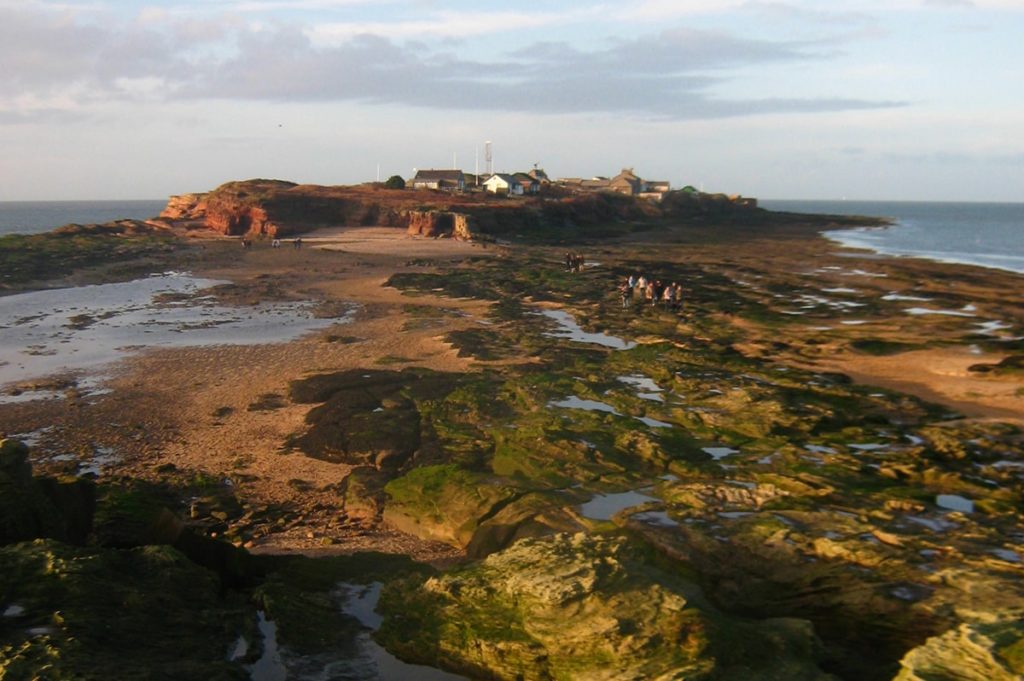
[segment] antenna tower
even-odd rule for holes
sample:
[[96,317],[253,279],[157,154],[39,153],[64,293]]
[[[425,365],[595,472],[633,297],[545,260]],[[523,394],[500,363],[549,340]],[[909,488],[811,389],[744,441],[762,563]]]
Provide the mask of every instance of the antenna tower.
[[486,171],[488,176],[493,175],[493,166],[492,145],[492,141],[485,141],[485,161]]

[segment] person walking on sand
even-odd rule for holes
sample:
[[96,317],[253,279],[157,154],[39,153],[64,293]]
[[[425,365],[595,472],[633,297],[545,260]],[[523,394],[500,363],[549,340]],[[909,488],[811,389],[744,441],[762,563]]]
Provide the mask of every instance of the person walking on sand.
[[645,298],[652,306],[654,303],[654,282],[648,281],[646,287],[644,291]]
[[622,308],[628,308],[633,294],[633,289],[628,280],[619,287],[621,299]]
[[302,241],[301,237],[298,237],[293,240],[293,249],[297,250],[301,249],[302,245]]

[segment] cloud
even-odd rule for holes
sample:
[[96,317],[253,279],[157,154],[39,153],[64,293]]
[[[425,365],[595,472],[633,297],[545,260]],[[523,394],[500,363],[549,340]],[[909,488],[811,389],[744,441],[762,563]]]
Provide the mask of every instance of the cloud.
[[838,97],[799,99],[728,99],[711,94],[727,84],[730,69],[822,60],[816,46],[808,42],[748,39],[725,32],[676,28],[630,40],[610,40],[601,47],[585,51],[565,42],[540,43],[485,61],[433,49],[421,43],[404,45],[378,35],[356,35],[336,45],[318,45],[301,26],[274,22],[255,27],[232,20],[172,21],[162,27],[149,14],[129,25],[85,24],[64,13],[0,11],[0,62],[14,66],[0,71],[0,107],[33,94],[40,98],[73,89],[86,101],[168,98],[285,101],[344,101],[455,110],[555,113],[616,113],[667,119],[715,118],[770,113],[839,111],[898,106],[898,102],[849,99]]
[[19,109],[8,109],[0,108],[0,126],[28,125],[66,125],[79,122],[92,116],[79,111],[63,109],[47,108]]
[[117,80],[169,76],[182,67],[171,40],[162,32],[142,30],[113,31],[99,24],[79,23],[72,14],[64,12],[22,12],[15,10],[0,10],[0,62],[5,66],[0,72],[0,96],[12,97],[26,92],[39,95],[68,90],[70,86],[83,85],[93,89],[97,95],[116,89]]
[[468,12],[441,11],[428,17],[410,20],[363,22],[328,22],[315,24],[307,31],[316,45],[337,45],[356,36],[366,34],[386,36],[392,39],[410,38],[415,39],[434,37],[466,37],[563,24],[579,16],[579,12],[547,13],[540,11],[522,12],[508,11]]
[[924,6],[944,8],[956,8],[965,7],[969,8],[976,7],[975,3],[971,0],[924,0]]
[[722,73],[732,67],[813,59],[819,57],[804,44],[751,40],[716,32],[675,29],[634,40],[616,42],[600,50],[583,51],[565,43],[541,43],[517,51],[500,60],[483,62],[406,46],[375,36],[359,36],[337,47],[317,48],[297,29],[248,36],[237,56],[208,72],[190,90],[192,96],[287,100],[346,100],[447,109],[513,111],[540,113],[626,113],[668,118],[711,118],[773,112],[814,112],[895,106],[895,102],[873,102],[838,98],[733,100],[713,98],[708,92],[727,80]]

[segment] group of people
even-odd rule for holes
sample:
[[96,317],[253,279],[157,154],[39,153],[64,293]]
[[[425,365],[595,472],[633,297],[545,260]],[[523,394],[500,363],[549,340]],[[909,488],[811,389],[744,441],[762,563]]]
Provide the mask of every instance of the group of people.
[[631,275],[620,285],[619,290],[623,308],[629,307],[635,298],[652,306],[660,304],[666,309],[679,310],[683,302],[683,288],[675,282],[664,284],[659,280],[649,280],[642,274],[638,276]]
[[565,255],[565,259],[567,270],[571,272],[581,272],[585,265],[585,259],[584,254],[568,252]]

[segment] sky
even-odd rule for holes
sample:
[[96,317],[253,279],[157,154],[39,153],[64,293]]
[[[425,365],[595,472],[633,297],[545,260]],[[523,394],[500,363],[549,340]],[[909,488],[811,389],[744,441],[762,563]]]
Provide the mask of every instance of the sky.
[[319,184],[351,184],[434,167],[485,171],[484,146],[491,141],[494,171],[510,172],[542,167],[552,177],[611,176],[628,166],[643,178],[760,198],[899,200],[1024,201],[1024,0],[643,0],[506,3],[412,0],[0,0],[0,200],[138,199],[209,190],[226,181],[264,177]]

